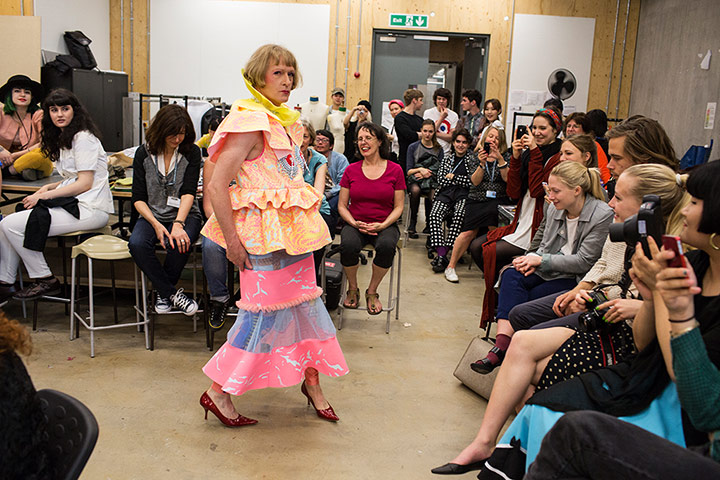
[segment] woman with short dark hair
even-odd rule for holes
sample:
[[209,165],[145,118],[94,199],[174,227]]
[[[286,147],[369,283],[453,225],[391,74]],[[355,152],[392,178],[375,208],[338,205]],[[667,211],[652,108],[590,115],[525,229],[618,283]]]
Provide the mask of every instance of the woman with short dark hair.
[[[159,313],[169,312],[172,305],[188,316],[194,315],[198,308],[197,303],[176,286],[202,225],[200,211],[195,201],[200,169],[200,149],[193,142],[195,135],[193,124],[186,110],[178,105],[168,105],[159,110],[146,133],[146,143],[137,149],[133,164],[132,203],[140,217],[135,224],[129,242],[130,253],[142,271],[148,276],[157,292],[155,310]],[[167,252],[164,264],[160,263],[154,248],[158,242]]]

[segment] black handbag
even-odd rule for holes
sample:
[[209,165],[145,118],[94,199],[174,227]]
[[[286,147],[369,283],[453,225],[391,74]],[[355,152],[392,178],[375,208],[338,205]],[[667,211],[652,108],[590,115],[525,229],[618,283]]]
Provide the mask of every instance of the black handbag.
[[97,63],[89,45],[93,41],[80,31],[66,31],[64,34],[64,39],[70,54],[76,58],[81,64],[80,68],[87,69],[92,69],[97,67]]

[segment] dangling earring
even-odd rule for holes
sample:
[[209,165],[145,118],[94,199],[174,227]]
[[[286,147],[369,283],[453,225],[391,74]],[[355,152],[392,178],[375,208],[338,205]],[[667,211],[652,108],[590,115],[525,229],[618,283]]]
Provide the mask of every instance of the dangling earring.
[[714,239],[716,235],[716,233],[712,233],[710,236],[709,241],[710,246],[715,250],[720,250],[720,247],[716,246],[714,243]]

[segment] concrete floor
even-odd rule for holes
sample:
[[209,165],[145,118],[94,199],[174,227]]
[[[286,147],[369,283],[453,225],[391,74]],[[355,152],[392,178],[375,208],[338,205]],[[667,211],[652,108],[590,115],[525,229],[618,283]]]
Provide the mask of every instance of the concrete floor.
[[[325,393],[341,419],[336,425],[319,419],[299,391],[299,386],[250,392],[234,399],[239,412],[259,420],[258,425],[236,429],[225,428],[211,415],[205,422],[198,398],[210,383],[200,369],[212,355],[206,348],[202,326],[193,334],[191,320],[183,316],[164,316],[158,321],[155,351],[144,350],[144,337],[132,328],[103,331],[97,335],[96,358],[90,358],[89,333],[82,329],[80,338],[69,342],[68,321],[60,305],[40,303],[39,331],[33,333],[34,353],[25,361],[37,389],[50,388],[64,391],[89,405],[100,425],[99,441],[83,473],[82,479],[216,478],[221,479],[408,479],[437,478],[428,470],[453,458],[475,435],[487,402],[459,383],[451,374],[473,335],[478,335],[479,314],[484,284],[476,268],[468,272],[466,264],[458,269],[460,284],[448,284],[443,275],[431,273],[422,240],[410,240],[404,256],[400,321],[392,321],[390,335],[384,333],[385,316],[370,317],[364,310],[348,311],[343,329],[337,334],[351,372],[345,377],[321,380]],[[12,318],[22,318],[19,303],[11,302],[5,310]],[[112,308],[97,309],[103,321],[112,322]],[[128,301],[120,310],[123,318],[135,317]],[[361,268],[361,290],[366,286],[369,266]],[[386,282],[381,288],[381,301],[387,302]]]

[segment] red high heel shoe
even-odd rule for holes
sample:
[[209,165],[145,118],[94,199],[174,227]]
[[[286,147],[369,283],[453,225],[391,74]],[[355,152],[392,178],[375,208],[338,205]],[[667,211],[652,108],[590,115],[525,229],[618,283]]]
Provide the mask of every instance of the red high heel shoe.
[[335,422],[339,421],[339,417],[335,413],[331,405],[328,402],[329,408],[321,410],[316,407],[305,386],[305,381],[303,381],[301,387],[301,392],[306,396],[308,401],[308,405],[312,405],[316,412],[318,416],[323,419],[328,421]]
[[239,414],[237,418],[231,419],[224,416],[210,397],[205,391],[200,399],[200,403],[205,411],[205,419],[207,421],[208,411],[211,411],[225,426],[232,427],[239,427],[249,425],[258,424],[257,420],[249,418]]

